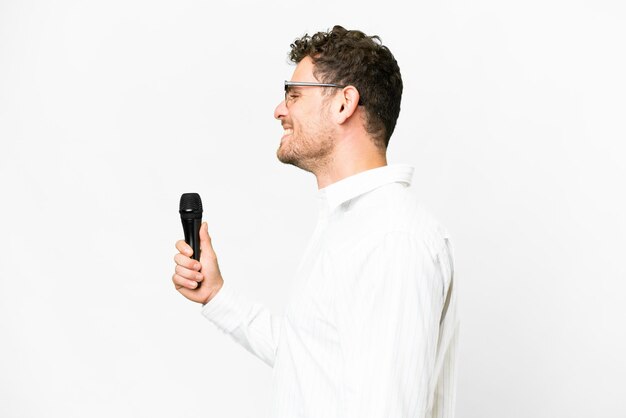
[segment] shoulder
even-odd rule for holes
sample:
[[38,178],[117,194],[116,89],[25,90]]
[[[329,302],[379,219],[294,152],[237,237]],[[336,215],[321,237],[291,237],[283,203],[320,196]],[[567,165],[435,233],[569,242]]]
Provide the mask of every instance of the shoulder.
[[447,230],[418,198],[412,189],[399,184],[393,184],[376,190],[354,202],[341,215],[332,228],[332,251],[343,257],[350,256],[357,258],[365,257],[376,249],[382,250],[400,246],[409,246],[429,255],[434,260],[449,238]]
[[409,191],[407,194],[405,207],[407,211],[404,218],[401,215],[399,218],[405,225],[399,225],[399,229],[405,228],[411,232],[411,234],[420,239],[425,243],[427,247],[437,252],[447,245],[450,235],[447,229],[430,210],[427,206],[418,200],[417,196]]
[[389,239],[395,237],[399,239],[404,236],[409,237],[413,240],[420,242],[423,247],[433,254],[439,252],[447,243],[450,238],[448,231],[433,214],[428,206],[421,201],[415,192],[411,187],[405,187],[391,195],[385,207],[385,216],[388,220],[385,226],[383,233]]

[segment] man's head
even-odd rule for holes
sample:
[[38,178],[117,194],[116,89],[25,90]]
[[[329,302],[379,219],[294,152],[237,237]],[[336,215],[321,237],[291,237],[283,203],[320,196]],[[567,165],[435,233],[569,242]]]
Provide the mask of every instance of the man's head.
[[[314,66],[313,72],[317,79],[324,83],[335,83],[342,86],[353,85],[361,95],[359,104],[364,107],[367,119],[367,131],[378,145],[385,149],[394,130],[399,113],[403,86],[398,64],[388,48],[381,44],[378,36],[369,36],[358,30],[347,30],[340,26],[335,26],[330,32],[319,32],[311,36],[306,35],[296,40],[291,46],[290,59],[297,64],[307,57],[312,59]],[[329,88],[331,95],[337,92]]]
[[[339,126],[352,117],[351,123],[358,123],[379,152],[384,154],[393,131],[399,114],[402,91],[402,81],[398,65],[388,48],[382,45],[378,36],[368,36],[357,30],[348,30],[336,25],[331,31],[302,36],[291,44],[290,58],[297,66],[291,81],[331,84],[335,87],[309,86],[286,87],[285,101],[276,108],[275,117],[281,120],[286,133],[277,154],[280,160],[309,170],[332,154]],[[348,118],[337,117],[342,111]]]

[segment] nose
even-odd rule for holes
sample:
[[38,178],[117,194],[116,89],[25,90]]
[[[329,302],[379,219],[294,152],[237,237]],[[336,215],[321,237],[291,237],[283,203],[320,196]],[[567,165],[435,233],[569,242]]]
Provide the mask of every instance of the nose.
[[274,118],[279,120],[282,118],[286,117],[288,113],[288,110],[284,100],[280,102],[280,103],[275,109],[274,114]]

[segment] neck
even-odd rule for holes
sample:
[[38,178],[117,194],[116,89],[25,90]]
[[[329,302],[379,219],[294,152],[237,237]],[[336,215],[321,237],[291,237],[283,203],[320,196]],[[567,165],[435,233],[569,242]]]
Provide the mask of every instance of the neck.
[[338,158],[334,160],[338,163],[328,165],[319,172],[315,173],[319,190],[327,186],[343,179],[364,171],[388,165],[385,154],[378,153],[352,154],[352,158],[342,160]]

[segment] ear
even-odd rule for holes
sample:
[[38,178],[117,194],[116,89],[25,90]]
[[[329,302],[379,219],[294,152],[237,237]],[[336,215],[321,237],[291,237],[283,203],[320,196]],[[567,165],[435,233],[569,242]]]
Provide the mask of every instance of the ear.
[[338,95],[339,99],[337,103],[337,107],[336,120],[338,124],[343,124],[356,112],[360,98],[358,90],[353,86],[349,85],[349,86],[344,87]]

